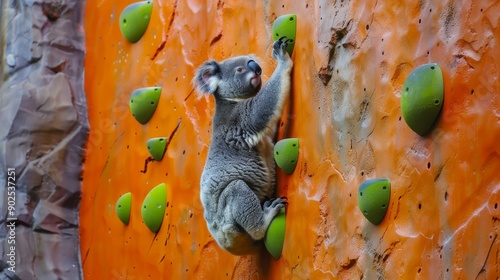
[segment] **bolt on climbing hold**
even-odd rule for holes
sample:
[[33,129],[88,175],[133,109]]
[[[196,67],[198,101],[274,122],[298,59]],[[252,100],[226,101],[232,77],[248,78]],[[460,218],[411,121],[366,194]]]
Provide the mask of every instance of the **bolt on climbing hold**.
[[277,259],[281,256],[284,240],[286,225],[285,212],[286,214],[285,208],[281,208],[278,214],[274,218],[271,223],[268,229],[264,238],[264,242],[265,246],[272,256]]
[[130,217],[131,208],[132,194],[128,192],[119,197],[116,203],[116,213],[119,219],[126,225],[128,225]]
[[277,142],[274,147],[274,157],[277,165],[287,174],[292,174],[296,166],[298,159],[299,147],[299,143],[298,138],[286,138],[288,139],[283,139]]
[[149,1],[142,1],[133,3],[127,6],[121,13],[119,20],[120,30],[122,34],[129,42],[134,43],[140,40],[145,32],[149,24],[153,4],[151,0]]
[[438,64],[434,63],[419,66],[413,70],[407,78],[403,87],[401,95],[401,108],[403,117],[408,126],[419,135],[423,136],[430,131],[438,116],[442,108],[444,95],[444,85],[442,71]]
[[167,137],[158,137],[156,138],[152,138],[148,140],[146,144],[149,152],[155,161],[161,161],[166,151],[166,146],[168,139]]
[[158,232],[161,226],[165,212],[166,204],[166,187],[165,183],[161,183],[152,189],[145,197],[142,205],[141,212],[142,219],[148,228],[154,233]]
[[131,112],[134,117],[139,123],[144,124],[148,122],[154,113],[157,107],[161,94],[161,87],[146,87],[144,88],[140,88],[136,90],[132,93],[129,101],[129,105]]
[[383,219],[387,211],[389,204],[390,199],[391,187],[390,183],[388,179],[382,178],[384,179],[372,179],[364,181],[359,187],[358,192],[358,206],[361,211],[366,218],[372,223],[376,225],[380,223]]
[[279,17],[274,21],[272,28],[272,32],[273,40],[275,41],[282,37],[285,37],[290,40],[287,43],[287,47],[286,49],[290,56],[291,56],[294,48],[296,36],[296,14],[287,14]]

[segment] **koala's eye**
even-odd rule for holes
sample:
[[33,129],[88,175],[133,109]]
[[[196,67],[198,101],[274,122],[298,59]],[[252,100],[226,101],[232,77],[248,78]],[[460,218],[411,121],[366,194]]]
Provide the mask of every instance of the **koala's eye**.
[[238,73],[241,73],[245,70],[241,67],[237,67],[236,70]]

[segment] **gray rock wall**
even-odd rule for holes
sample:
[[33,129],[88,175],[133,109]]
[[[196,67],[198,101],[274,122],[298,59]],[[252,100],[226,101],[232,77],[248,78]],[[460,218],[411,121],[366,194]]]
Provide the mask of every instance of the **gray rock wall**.
[[[84,76],[84,53],[83,15],[85,1],[71,0],[0,0],[0,115],[0,278],[41,279],[82,279],[79,245],[79,204],[81,193],[81,177],[84,146],[89,130],[83,80]],[[7,187],[16,185],[14,215],[8,211],[9,201],[13,202]],[[15,245],[15,262],[9,262],[12,258],[12,245]],[[15,237],[10,226],[15,218]],[[8,174],[9,168],[14,168],[16,175]]]

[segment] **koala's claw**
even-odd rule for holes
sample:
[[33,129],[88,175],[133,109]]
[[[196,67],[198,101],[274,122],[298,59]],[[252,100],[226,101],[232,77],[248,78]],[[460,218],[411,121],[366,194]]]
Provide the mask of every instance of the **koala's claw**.
[[288,38],[285,36],[283,36],[279,38],[278,41],[282,42],[285,38]]
[[274,58],[279,59],[286,55],[286,49],[290,40],[285,36],[283,36],[274,42],[273,47],[273,57],[276,57]]
[[279,209],[288,205],[287,199],[287,197],[283,196],[278,198],[273,198],[269,200],[265,201],[264,206],[263,204],[264,210],[271,208],[272,209]]

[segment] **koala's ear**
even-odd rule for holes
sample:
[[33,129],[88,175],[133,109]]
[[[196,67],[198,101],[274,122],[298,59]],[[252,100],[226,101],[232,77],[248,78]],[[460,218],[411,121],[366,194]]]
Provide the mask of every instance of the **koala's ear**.
[[216,92],[220,82],[221,76],[220,66],[218,62],[214,60],[211,60],[206,62],[200,67],[196,71],[195,76],[192,81],[200,97],[204,93],[212,94]]

